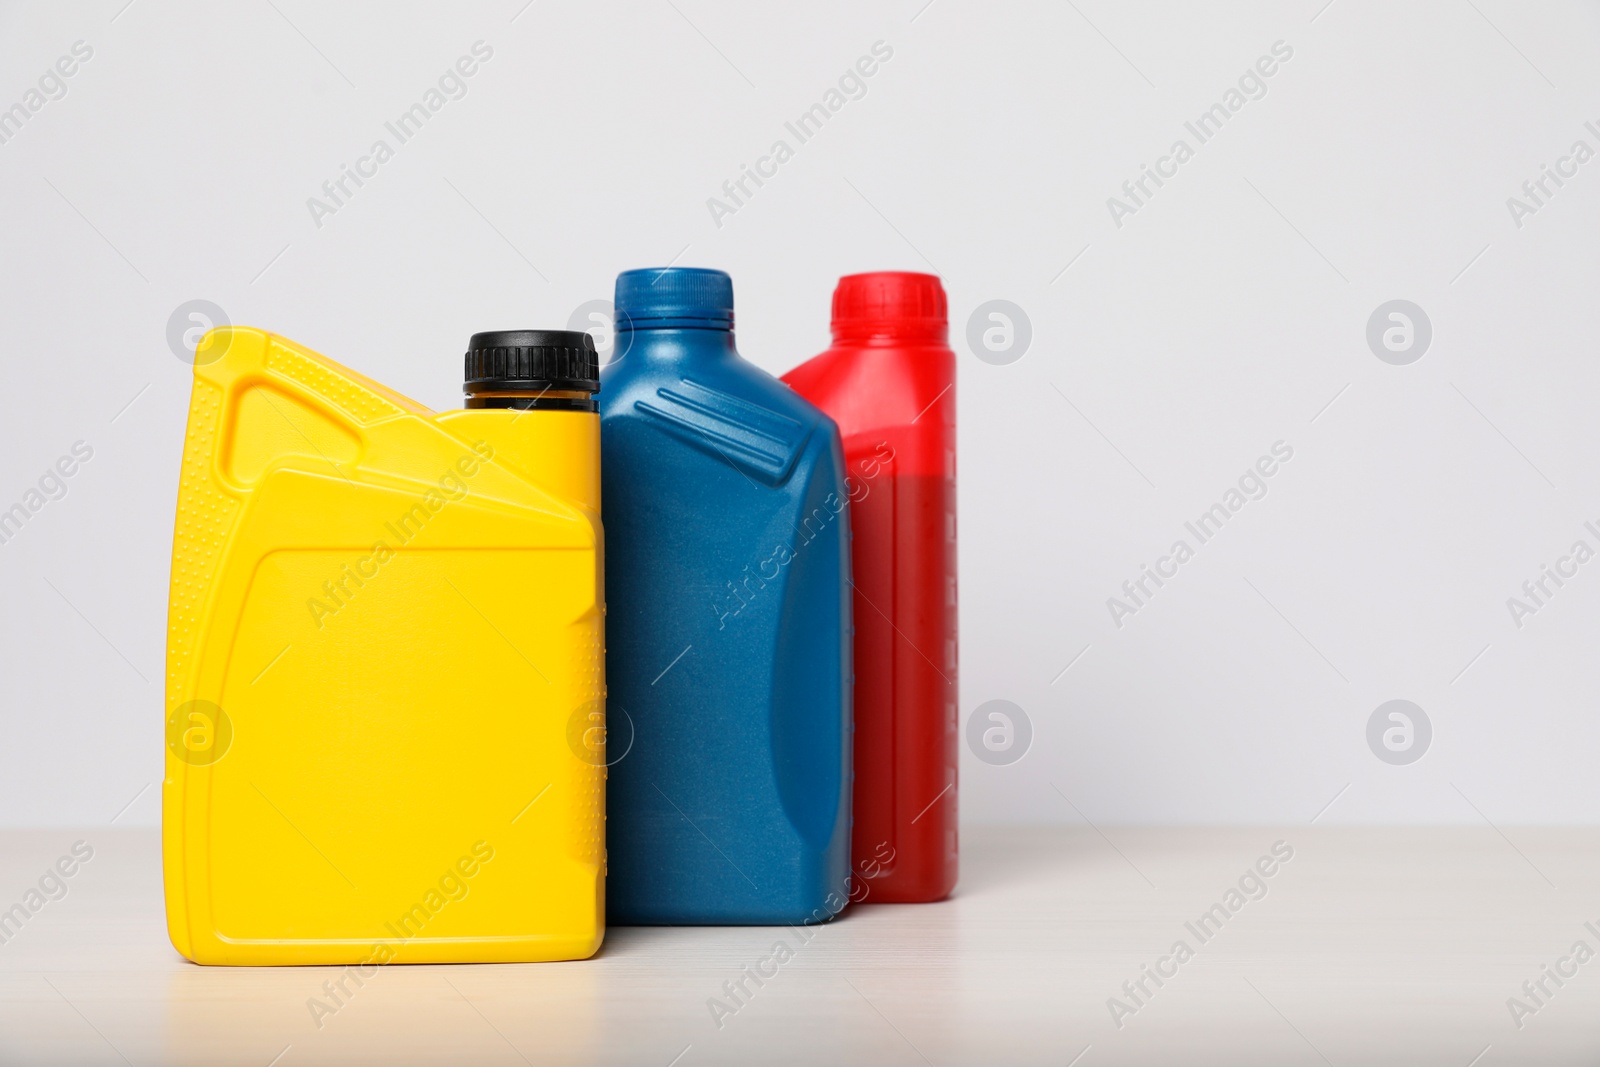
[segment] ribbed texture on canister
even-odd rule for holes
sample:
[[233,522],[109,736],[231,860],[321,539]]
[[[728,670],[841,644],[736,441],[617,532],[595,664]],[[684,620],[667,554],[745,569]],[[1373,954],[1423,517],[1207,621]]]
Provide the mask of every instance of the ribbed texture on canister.
[[599,388],[599,362],[593,339],[588,333],[576,331],[509,330],[473,334],[465,357],[465,382],[468,390],[544,388],[596,392]]
[[938,276],[911,272],[876,272],[842,277],[835,290],[832,307],[834,333],[850,333],[862,330],[883,331],[944,329],[948,316],[946,296]]
[[669,267],[631,270],[619,274],[616,282],[614,303],[619,324],[626,323],[634,326],[665,322],[717,326],[731,326],[733,321],[733,288],[730,276],[722,271],[699,268]]

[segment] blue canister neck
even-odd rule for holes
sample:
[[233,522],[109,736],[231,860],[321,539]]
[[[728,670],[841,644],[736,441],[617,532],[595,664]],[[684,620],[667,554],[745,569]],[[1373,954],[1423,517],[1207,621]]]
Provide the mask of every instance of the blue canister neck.
[[632,353],[640,353],[651,359],[699,359],[729,357],[738,358],[734,330],[728,326],[685,325],[683,320],[652,322],[646,325],[619,325],[615,338],[615,360]]

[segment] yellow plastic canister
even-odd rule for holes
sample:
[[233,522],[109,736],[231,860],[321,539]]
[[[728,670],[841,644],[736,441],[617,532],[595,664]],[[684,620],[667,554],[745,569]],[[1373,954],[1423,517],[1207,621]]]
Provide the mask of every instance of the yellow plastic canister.
[[349,964],[537,961],[588,958],[604,933],[603,599],[598,416],[588,411],[490,409],[436,413],[299,345],[257,329],[214,329],[198,346],[177,508],[168,624],[163,849],[169,935],[178,952],[201,964]]

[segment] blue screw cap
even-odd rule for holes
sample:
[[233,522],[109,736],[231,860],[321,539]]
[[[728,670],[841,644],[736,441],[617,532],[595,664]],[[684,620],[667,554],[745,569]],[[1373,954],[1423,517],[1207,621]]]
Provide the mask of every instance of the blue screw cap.
[[726,272],[701,268],[668,267],[631,270],[618,274],[615,290],[616,321],[619,329],[675,327],[732,329],[734,321],[733,288],[731,278]]

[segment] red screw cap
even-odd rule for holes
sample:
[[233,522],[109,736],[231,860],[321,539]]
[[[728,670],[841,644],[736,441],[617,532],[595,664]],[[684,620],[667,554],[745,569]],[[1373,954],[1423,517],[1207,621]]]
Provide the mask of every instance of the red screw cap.
[[934,275],[911,272],[872,272],[841,277],[835,291],[832,308],[832,328],[836,335],[882,334],[935,331],[942,335],[947,323],[947,300],[940,279]]

